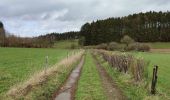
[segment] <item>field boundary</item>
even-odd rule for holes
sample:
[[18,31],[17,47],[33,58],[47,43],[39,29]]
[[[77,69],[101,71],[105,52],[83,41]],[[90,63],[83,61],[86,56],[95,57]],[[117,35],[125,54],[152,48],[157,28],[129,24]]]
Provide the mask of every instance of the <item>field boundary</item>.
[[32,89],[32,88],[40,85],[46,82],[49,76],[53,75],[54,74],[62,74],[62,71],[61,73],[60,69],[69,67],[70,66],[74,63],[79,59],[81,59],[82,56],[84,52],[84,50],[83,50],[79,52],[74,55],[73,55],[69,57],[67,57],[59,62],[60,63],[55,64],[54,66],[47,69],[46,69],[45,73],[44,70],[43,70],[38,73],[37,73],[30,78],[26,81],[23,83],[21,83],[12,87],[7,93],[6,95],[7,97],[18,98],[24,96],[26,96]]

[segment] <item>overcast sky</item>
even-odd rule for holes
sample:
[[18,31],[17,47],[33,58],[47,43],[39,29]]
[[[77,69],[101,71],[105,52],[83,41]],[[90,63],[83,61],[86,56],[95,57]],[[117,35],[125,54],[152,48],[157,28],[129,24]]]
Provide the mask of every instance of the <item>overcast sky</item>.
[[170,0],[0,0],[0,19],[4,24],[5,28],[7,31],[16,35],[23,36],[36,36],[47,33],[52,32],[60,32],[58,33],[69,31],[79,31],[81,26],[86,22],[90,22],[94,20],[100,19],[104,19],[110,17],[126,16],[126,15],[140,12],[144,12],[152,10],[153,11],[165,11],[170,10]]

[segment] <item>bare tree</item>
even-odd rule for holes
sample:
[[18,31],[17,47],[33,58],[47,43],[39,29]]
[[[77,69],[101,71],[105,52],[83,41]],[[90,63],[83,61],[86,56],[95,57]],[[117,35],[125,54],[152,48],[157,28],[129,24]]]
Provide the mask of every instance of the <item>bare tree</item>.
[[5,37],[5,31],[3,25],[2,21],[1,23],[0,21],[0,46],[5,46],[5,39],[6,35]]

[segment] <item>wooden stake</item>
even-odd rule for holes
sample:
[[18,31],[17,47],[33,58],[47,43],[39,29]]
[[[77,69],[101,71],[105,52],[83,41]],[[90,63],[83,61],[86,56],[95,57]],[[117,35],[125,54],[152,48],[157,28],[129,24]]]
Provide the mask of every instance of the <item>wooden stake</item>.
[[46,56],[45,65],[45,73],[46,75],[46,71],[48,67],[48,56]]
[[153,74],[151,88],[151,94],[155,94],[156,93],[156,89],[157,77],[158,66],[156,64],[153,69]]

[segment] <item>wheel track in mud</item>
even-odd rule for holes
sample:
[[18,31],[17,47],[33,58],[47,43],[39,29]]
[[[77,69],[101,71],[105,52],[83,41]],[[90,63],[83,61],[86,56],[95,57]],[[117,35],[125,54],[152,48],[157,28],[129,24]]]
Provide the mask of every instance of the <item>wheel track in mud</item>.
[[106,95],[108,99],[109,100],[127,100],[127,99],[124,95],[122,91],[121,92],[120,87],[119,89],[114,81],[109,75],[103,67],[99,62],[96,57],[96,56],[92,54],[96,65],[98,71],[101,78],[102,82]]

